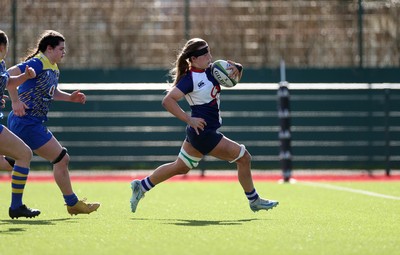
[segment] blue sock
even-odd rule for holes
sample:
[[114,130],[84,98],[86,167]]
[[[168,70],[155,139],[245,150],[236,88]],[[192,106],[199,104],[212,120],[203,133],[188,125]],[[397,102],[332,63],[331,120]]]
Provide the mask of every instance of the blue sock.
[[12,173],[12,178],[11,185],[12,189],[11,206],[10,206],[13,210],[17,209],[21,206],[23,205],[22,200],[24,189],[28,176],[29,172],[29,168],[19,167],[21,166],[14,165]]
[[73,206],[78,202],[78,198],[75,194],[74,192],[73,194],[69,195],[63,195],[65,203],[69,206]]
[[251,202],[252,202],[259,198],[259,196],[255,189],[254,189],[250,192],[245,192],[247,199]]
[[150,181],[150,177],[146,177],[145,179],[141,180],[141,185],[143,189],[141,189],[145,192],[146,192],[152,189],[155,185]]

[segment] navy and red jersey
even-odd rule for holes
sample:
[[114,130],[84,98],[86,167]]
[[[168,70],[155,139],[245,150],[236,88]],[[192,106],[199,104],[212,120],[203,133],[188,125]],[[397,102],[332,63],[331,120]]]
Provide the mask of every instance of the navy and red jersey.
[[221,87],[211,73],[211,68],[203,69],[199,69],[191,68],[180,80],[177,84],[176,87],[184,93],[185,97],[191,108],[191,116],[194,117],[203,118],[207,124],[205,129],[213,129],[215,130],[221,127],[222,121],[220,114],[220,95]]

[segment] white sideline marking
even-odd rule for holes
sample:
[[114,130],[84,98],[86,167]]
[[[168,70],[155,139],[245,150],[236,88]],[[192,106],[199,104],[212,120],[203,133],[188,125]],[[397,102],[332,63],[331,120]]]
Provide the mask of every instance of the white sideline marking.
[[333,185],[324,183],[306,182],[297,182],[300,184],[308,186],[320,187],[323,188],[336,190],[345,191],[353,193],[356,193],[364,195],[382,198],[396,200],[400,200],[400,197],[399,197],[388,195],[372,192],[363,190],[350,188]]

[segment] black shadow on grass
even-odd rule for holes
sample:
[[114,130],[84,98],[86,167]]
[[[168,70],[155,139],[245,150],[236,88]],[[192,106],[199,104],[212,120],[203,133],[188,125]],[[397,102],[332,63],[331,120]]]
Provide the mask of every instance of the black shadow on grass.
[[[67,221],[74,220],[73,218],[59,218],[61,219],[43,220],[33,220],[35,219],[29,220],[17,220],[19,219],[11,220],[0,220],[0,225],[11,225],[15,226],[20,225],[28,225],[32,226],[35,225],[56,225],[57,222]],[[27,231],[26,230],[26,228],[18,227],[11,227],[7,230],[0,229],[0,235],[3,234],[10,234]]]
[[28,219],[24,220],[14,219],[4,220],[0,220],[0,224],[3,225],[9,224],[14,225],[55,225],[56,222],[58,222],[74,220],[73,218],[62,218],[58,219],[42,220]]
[[179,226],[211,226],[222,225],[220,226],[227,225],[241,225],[247,222],[256,221],[261,220],[259,219],[252,219],[230,220],[199,220],[177,219],[152,219],[138,218],[134,218],[131,220],[140,221],[159,221],[163,223],[163,224],[167,224]]
[[24,232],[27,230],[23,228],[9,228],[8,230],[6,229],[4,230],[0,229],[0,235],[7,234],[12,234],[20,232]]

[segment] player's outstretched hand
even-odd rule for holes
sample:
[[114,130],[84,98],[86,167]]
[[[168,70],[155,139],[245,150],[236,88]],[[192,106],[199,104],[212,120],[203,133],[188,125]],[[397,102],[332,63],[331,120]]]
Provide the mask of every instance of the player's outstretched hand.
[[83,93],[79,91],[81,90],[77,90],[73,92],[70,97],[70,101],[73,102],[84,104],[85,104],[86,100],[86,95]]

